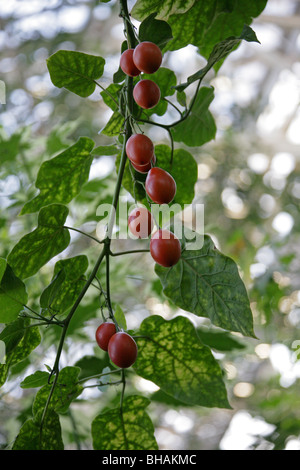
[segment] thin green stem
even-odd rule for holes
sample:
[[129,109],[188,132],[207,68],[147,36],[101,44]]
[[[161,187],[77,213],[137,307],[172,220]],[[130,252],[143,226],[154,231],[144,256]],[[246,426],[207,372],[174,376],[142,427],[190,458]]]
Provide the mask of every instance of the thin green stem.
[[114,369],[116,370],[111,370],[107,372],[91,376],[80,379],[77,383],[79,384],[83,382],[85,382],[89,380],[100,378],[104,376],[109,375],[113,373],[118,373],[122,371],[122,369]]
[[115,253],[111,252],[110,251],[110,256],[116,257],[114,256],[120,256],[128,254],[142,253],[145,252],[149,253],[149,249],[141,249],[137,250],[131,250],[120,252]]
[[[57,382],[59,374],[59,365],[62,352],[69,325],[76,311],[87,291],[96,277],[100,266],[105,257],[106,261],[106,266],[107,280],[109,277],[109,262],[111,239],[115,220],[115,216],[119,198],[127,158],[126,151],[126,143],[132,132],[131,123],[129,118],[133,113],[133,81],[132,77],[127,76],[125,84],[126,90],[126,114],[124,117],[124,122],[123,143],[116,185],[113,197],[112,206],[107,227],[106,237],[103,241],[103,247],[100,253],[93,269],[90,275],[66,318],[63,322],[63,327],[53,368],[49,378],[49,384],[53,375],[54,378],[42,416],[40,427],[40,439],[42,436],[42,432],[45,419]],[[127,0],[120,0],[120,15],[124,20],[128,45],[128,48],[136,46],[136,39],[133,25],[130,20],[127,5]],[[122,397],[125,389],[125,380],[124,371],[122,371],[123,388]],[[112,306],[108,295],[107,301],[110,307]]]
[[65,228],[69,230],[75,231],[93,240],[99,244],[101,244],[104,242],[102,241],[101,241],[89,234],[78,229],[72,227],[66,226],[62,227]]

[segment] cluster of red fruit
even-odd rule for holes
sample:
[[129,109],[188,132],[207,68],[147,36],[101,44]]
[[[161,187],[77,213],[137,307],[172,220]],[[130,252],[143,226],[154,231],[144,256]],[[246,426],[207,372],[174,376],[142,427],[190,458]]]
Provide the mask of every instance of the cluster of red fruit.
[[[132,165],[136,171],[146,174],[145,189],[148,196],[156,204],[168,204],[174,199],[176,192],[176,184],[174,179],[167,171],[155,166],[156,160],[153,143],[150,138],[143,134],[133,134],[126,143],[126,153]],[[104,322],[96,329],[96,340],[101,349],[107,351],[112,362],[120,368],[130,367],[135,362],[137,355],[137,346],[134,340],[128,333],[121,331],[117,332],[115,324],[111,322]],[[140,43],[135,49],[128,49],[121,55],[120,66],[124,73],[132,77],[138,76],[141,72],[151,74],[158,70],[162,61],[162,54],[160,48],[154,43],[145,41]],[[181,256],[181,247],[179,239],[170,231],[163,229],[159,229],[152,236],[150,242],[150,252],[153,259],[162,266],[170,267],[176,264]],[[135,86],[133,92],[133,97],[137,105],[145,109],[153,108],[160,101],[160,89],[154,81],[142,78]],[[144,207],[136,207],[130,214],[128,220],[129,230],[138,238],[148,238],[152,232],[154,223],[152,214]]]
[[115,324],[112,322],[104,322],[97,328],[95,336],[97,343],[102,350],[107,351],[110,358],[112,362],[116,365],[121,368],[127,368],[131,366],[135,361],[137,357],[137,347],[136,343],[132,337],[128,333],[121,331],[117,332]]
[[[148,196],[156,204],[168,204],[174,199],[176,192],[176,182],[168,172],[161,168],[155,167],[156,161],[153,143],[150,138],[143,134],[133,134],[126,143],[126,153],[132,165],[136,171],[146,174],[145,189]],[[152,42],[145,41],[140,43],[136,48],[127,50],[121,55],[120,66],[124,73],[133,77],[138,76],[141,72],[151,74],[158,70],[162,61],[162,54],[160,48]],[[159,264],[165,267],[170,267],[177,263],[181,255],[181,246],[177,237],[171,232],[167,230],[159,230],[151,237],[150,246],[150,252],[154,260]],[[142,79],[134,86],[133,96],[137,104],[145,109],[149,109],[156,105],[160,98],[160,90],[156,83],[147,79]],[[138,207],[130,213],[128,223],[130,231],[139,238],[148,238],[153,228],[153,219],[151,214],[146,208]]]

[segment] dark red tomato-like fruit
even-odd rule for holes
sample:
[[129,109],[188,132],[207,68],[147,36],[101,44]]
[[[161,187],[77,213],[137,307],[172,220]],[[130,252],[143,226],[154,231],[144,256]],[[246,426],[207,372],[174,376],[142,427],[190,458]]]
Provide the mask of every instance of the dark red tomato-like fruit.
[[126,144],[126,152],[128,157],[132,163],[137,165],[142,166],[148,165],[153,157],[154,151],[154,147],[153,143],[150,138],[143,134],[133,134],[128,140]]
[[157,105],[160,99],[160,89],[158,85],[154,81],[146,79],[141,79],[135,86],[133,90],[133,95],[134,99],[138,106],[144,109],[150,109]]
[[120,67],[125,74],[132,77],[138,76],[141,72],[136,66],[133,61],[133,55],[134,49],[126,49],[122,54],[120,60]]
[[134,235],[139,238],[148,238],[152,231],[153,227],[153,218],[150,212],[144,207],[137,207],[130,212],[128,219],[128,225],[130,232]]
[[111,338],[116,332],[116,328],[114,323],[110,322],[103,322],[97,329],[95,334],[96,340],[99,346],[102,350],[107,351],[108,349],[108,345],[109,341]]
[[136,343],[132,337],[128,334],[124,332],[118,332],[111,337],[108,346],[108,354],[112,362],[117,366],[121,368],[127,368],[134,364],[136,360],[138,351]]
[[176,264],[179,260],[181,256],[181,245],[179,239],[171,232],[167,230],[157,230],[152,237],[150,243],[150,253],[155,262],[164,267],[170,267]]
[[147,165],[140,166],[142,165],[137,165],[133,163],[132,164],[135,170],[139,172],[140,173],[145,174],[154,166],[155,166],[156,161],[156,157],[154,153],[150,163],[149,161]]
[[145,188],[148,195],[152,201],[158,204],[167,204],[171,202],[175,196],[176,192],[176,183],[172,176],[166,171],[158,167],[154,167],[148,172],[145,184]]
[[159,68],[162,62],[162,54],[160,49],[157,45],[153,43],[148,41],[144,41],[139,44],[134,50],[133,55],[133,60],[136,67],[142,72],[149,74],[156,72]]

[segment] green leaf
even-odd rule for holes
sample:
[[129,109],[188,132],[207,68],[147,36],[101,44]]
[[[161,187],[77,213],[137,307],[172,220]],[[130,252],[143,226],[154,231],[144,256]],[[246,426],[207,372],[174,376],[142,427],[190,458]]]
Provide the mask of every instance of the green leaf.
[[75,366],[80,368],[79,379],[83,379],[100,374],[103,369],[109,365],[109,359],[108,354],[106,354],[99,349],[99,353],[103,353],[101,358],[94,355],[90,356],[85,356],[75,363]]
[[115,111],[110,118],[108,122],[105,126],[101,131],[101,133],[105,135],[110,137],[119,136],[119,134],[123,131],[124,121],[124,117],[117,111]]
[[0,160],[1,165],[6,162],[11,162],[16,159],[16,158],[20,153],[25,151],[30,148],[30,144],[23,138],[23,133],[24,129],[22,128],[10,136],[4,136],[0,134],[0,145],[1,149]]
[[8,256],[8,261],[15,273],[23,279],[32,276],[44,265],[52,258],[64,250],[69,245],[70,239],[69,231],[63,227],[68,214],[68,207],[58,204],[52,204],[41,209],[38,216],[38,227],[32,232],[23,237],[12,250]]
[[91,139],[84,137],[80,137],[78,142],[62,152],[57,156],[43,163],[40,168],[35,185],[41,191],[36,197],[24,205],[20,215],[37,211],[42,207],[54,203],[62,203],[67,204],[79,193],[82,186],[88,179],[90,168],[93,158],[91,153],[95,143]]
[[0,334],[0,340],[5,343],[5,351],[7,355],[11,353],[18,345],[22,339],[24,335],[25,331],[26,322],[25,318],[18,318],[18,319],[10,323],[4,328]]
[[56,313],[60,314],[64,312],[74,303],[82,288],[85,282],[84,274],[88,267],[88,258],[84,255],[79,255],[75,257],[63,260],[59,260],[55,265],[52,281],[48,287],[43,292],[40,299],[40,306],[43,308],[50,308]]
[[47,65],[51,79],[54,85],[59,88],[63,87],[72,92],[82,97],[89,97],[94,91],[96,86],[95,81],[103,75],[105,61],[102,57],[98,56],[89,55],[81,52],[64,50],[60,50],[48,58]]
[[48,410],[43,424],[42,433],[40,431],[40,419],[36,418],[27,420],[21,428],[12,447],[12,450],[64,450],[64,446],[61,435],[61,427],[58,415],[52,410]]
[[183,250],[180,261],[171,268],[165,268],[156,264],[155,271],[159,277],[163,286],[163,292],[178,307],[202,317],[208,317],[213,324],[227,330],[239,332],[246,336],[255,337],[253,330],[253,320],[246,288],[240,277],[237,266],[234,261],[217,250],[209,236],[205,235],[202,248]]
[[227,332],[220,331],[216,331],[212,329],[201,327],[203,328],[197,328],[197,333],[202,342],[203,343],[213,349],[224,352],[227,351],[231,351],[237,349],[244,349],[246,346],[239,341],[232,335]]
[[117,323],[123,330],[127,330],[127,324],[125,315],[120,305],[118,303],[115,308],[114,316]]
[[191,147],[200,146],[215,138],[216,132],[216,125],[212,115],[208,109],[210,104],[214,98],[214,88],[202,87],[199,91],[190,115],[183,121],[174,127],[172,129],[173,138],[177,142],[181,142]]
[[96,157],[107,156],[111,156],[116,155],[119,151],[119,150],[116,146],[112,145],[109,145],[105,146],[99,146],[97,147],[91,152],[92,156],[98,156]]
[[173,39],[166,45],[165,50],[178,50],[190,44],[198,47],[200,54],[208,58],[215,45],[226,38],[233,36],[240,36],[244,24],[249,25],[254,18],[258,16],[266,6],[267,0],[258,0],[254,2],[251,0],[245,0],[241,2],[237,0],[233,0],[229,6],[227,0],[212,0],[208,2],[204,0],[198,0],[193,2],[189,9],[184,12],[176,11],[168,18],[168,22],[172,29],[173,35]]
[[20,387],[24,389],[33,388],[37,388],[47,384],[49,377],[49,373],[44,371],[37,371],[33,374],[28,376],[21,382]]
[[204,77],[212,67],[227,56],[240,42],[243,38],[244,39],[250,42],[252,41],[259,42],[254,32],[248,25],[244,25],[242,33],[239,37],[230,37],[222,41],[215,45],[208,59],[206,66],[198,71],[192,75],[188,77],[187,82],[176,86],[175,88],[181,92],[188,86],[192,83],[198,80],[202,80]]
[[142,323],[136,339],[138,347],[138,357],[133,367],[137,374],[144,378],[153,382],[161,388],[164,392],[185,403],[209,407],[230,408],[220,366],[213,356],[209,348],[201,343],[193,325],[187,318],[180,316],[168,321],[159,316],[155,315],[145,319]]
[[[183,149],[175,149],[173,155],[173,161],[171,164],[171,148],[166,145],[155,145],[156,165],[159,167],[167,171],[172,175],[176,182],[176,194],[174,199],[171,204],[176,204],[183,206],[192,202],[194,197],[194,188],[198,175],[198,169],[197,164],[193,156],[187,151]],[[131,174],[129,160],[127,160],[122,183],[123,187],[134,197],[139,201],[146,205],[147,205],[146,193],[143,187],[140,183],[144,184],[147,175],[144,175],[136,171],[132,168],[132,172],[136,182],[135,184]],[[120,159],[120,154],[116,160],[116,167],[118,170]]]
[[131,15],[138,20],[141,21],[148,17],[148,16],[155,13],[158,18],[162,18],[167,20],[169,16],[175,13],[177,14],[186,12],[195,2],[197,0],[162,0],[158,1],[148,0],[137,0],[131,12]]
[[129,396],[124,399],[122,409],[120,407],[102,412],[92,421],[92,430],[93,446],[94,450],[156,450],[158,447],[154,435],[154,427],[145,409],[150,403],[149,399],[139,396]]
[[[60,370],[56,387],[53,393],[49,407],[59,413],[65,413],[68,409],[72,401],[76,399],[78,395],[80,395],[83,389],[78,383],[78,377],[80,370],[78,367],[68,366]],[[45,407],[52,385],[46,384],[38,391],[33,404],[33,414],[36,415]]]
[[15,275],[11,267],[7,263],[5,259],[1,258],[0,259],[0,323],[6,323],[13,322],[17,317],[20,312],[24,307],[28,299],[28,297],[24,283]]
[[[0,365],[0,387],[4,384],[7,378],[10,368],[11,367],[27,358],[34,349],[40,344],[41,338],[38,327],[29,327],[30,323],[29,319],[24,319],[24,334],[22,338],[18,343],[6,356],[6,363]],[[14,321],[16,328],[19,328],[19,325]]]
[[140,24],[139,31],[138,35],[141,42],[146,41],[150,41],[156,44],[160,47],[164,46],[173,38],[172,34],[172,30],[170,26],[167,22],[160,20],[155,19],[156,12],[144,19],[144,21]]

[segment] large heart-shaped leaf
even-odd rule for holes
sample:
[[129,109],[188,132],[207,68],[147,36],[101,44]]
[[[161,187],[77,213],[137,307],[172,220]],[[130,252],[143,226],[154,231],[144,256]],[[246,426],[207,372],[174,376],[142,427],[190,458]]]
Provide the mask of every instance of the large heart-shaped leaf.
[[64,250],[69,245],[70,239],[70,235],[68,230],[63,227],[68,214],[68,208],[60,204],[52,204],[41,209],[38,218],[38,227],[32,232],[23,237],[12,250],[8,256],[8,262],[16,274],[23,279],[33,276],[36,272],[52,258]]
[[187,318],[179,316],[169,321],[155,315],[145,319],[142,323],[136,339],[138,347],[138,357],[133,367],[138,374],[144,378],[150,380],[160,387],[164,392],[185,403],[209,407],[229,407],[226,390],[222,377],[221,369],[208,347],[202,344],[192,323]]
[[0,323],[8,323],[14,321],[17,317],[20,312],[24,307],[27,301],[28,297],[24,283],[15,275],[11,267],[7,264],[6,259],[0,258]]
[[105,61],[101,56],[95,56],[76,51],[60,50],[48,58],[47,65],[51,79],[54,85],[59,88],[63,87],[76,94],[82,97],[88,97],[94,92],[96,85],[95,80],[99,79],[103,74]]
[[185,310],[200,316],[209,318],[213,324],[227,330],[239,332],[246,336],[255,337],[253,330],[253,319],[247,292],[243,282],[239,274],[237,265],[232,259],[226,256],[216,249],[213,242],[209,236],[205,235],[203,247],[199,249],[183,249],[180,261],[174,266],[168,269],[156,264],[155,271],[161,280],[164,294],[176,305]]
[[158,447],[154,435],[154,427],[148,415],[144,410],[150,404],[150,400],[141,396],[128,396],[123,401],[122,408],[118,407],[101,413],[93,420],[92,425],[93,449],[98,450],[156,450]]
[[81,137],[76,144],[73,145],[55,157],[43,163],[40,168],[35,185],[41,191],[36,197],[24,205],[21,214],[24,214],[37,211],[42,207],[54,203],[60,203],[67,204],[79,193],[82,186],[88,179],[91,164],[93,160],[92,151],[95,143],[89,138]]

